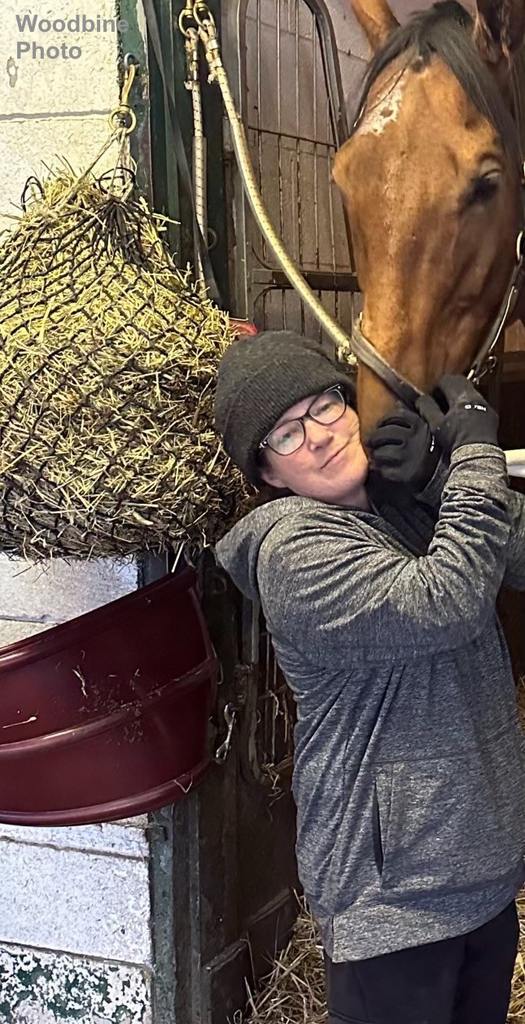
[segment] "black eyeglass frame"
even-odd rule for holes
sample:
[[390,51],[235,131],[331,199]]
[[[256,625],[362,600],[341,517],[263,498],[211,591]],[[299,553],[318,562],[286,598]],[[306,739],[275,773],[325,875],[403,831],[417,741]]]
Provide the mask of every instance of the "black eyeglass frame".
[[[342,417],[348,407],[348,402],[346,393],[342,385],[337,384],[326,389],[315,396],[303,415],[299,417],[292,417],[288,420],[284,420],[279,425],[279,429],[287,424],[298,422],[302,430],[302,439],[299,445],[291,451],[286,453],[280,452],[273,448],[270,442],[271,435],[277,427],[273,428],[258,445],[258,450],[263,450],[268,448],[282,457],[287,457],[299,451],[303,445],[306,439],[306,432],[305,421],[309,419],[323,426],[329,426],[339,421]],[[322,396],[335,392],[342,398],[342,404],[341,411],[332,420],[324,421],[318,419],[310,413],[312,407]]]

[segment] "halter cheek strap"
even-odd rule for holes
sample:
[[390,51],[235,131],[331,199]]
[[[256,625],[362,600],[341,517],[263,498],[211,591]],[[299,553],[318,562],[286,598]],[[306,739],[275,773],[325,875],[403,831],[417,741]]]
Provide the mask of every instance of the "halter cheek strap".
[[414,408],[417,400],[423,393],[388,363],[362,332],[361,323],[361,315],[355,320],[352,330],[352,351],[361,363],[374,372],[397,398],[410,408]]
[[[524,282],[525,274],[525,234],[522,230],[517,238],[516,249],[517,259],[506,291],[495,320],[486,338],[478,351],[467,376],[475,384],[479,383],[483,376],[494,368],[496,363],[495,349],[514,310]],[[388,363],[362,331],[362,316],[355,319],[352,331],[352,351],[359,361],[379,377],[389,390],[407,406],[413,409],[423,392]]]
[[524,233],[522,229],[518,236],[516,244],[516,262],[505,294],[495,321],[487,337],[479,350],[468,374],[468,378],[477,384],[485,373],[493,369],[496,363],[496,358],[494,351],[507,324],[514,310],[523,285],[525,273],[524,257],[525,253]]

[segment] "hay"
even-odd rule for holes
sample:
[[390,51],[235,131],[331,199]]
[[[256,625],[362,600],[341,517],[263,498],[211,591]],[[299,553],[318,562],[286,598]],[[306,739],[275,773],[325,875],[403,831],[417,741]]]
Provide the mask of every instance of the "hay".
[[[289,944],[275,961],[272,972],[265,981],[259,994],[254,995],[249,991],[249,1005],[246,1016],[238,1016],[231,1024],[290,1024],[327,1024],[323,954],[322,947],[316,926],[302,900],[300,912]],[[520,947],[515,968],[508,1024],[525,1024],[525,891],[518,898],[521,933]]]
[[525,891],[522,891],[518,898],[518,910],[520,922],[520,944],[514,972],[511,1001],[509,1009],[508,1019],[508,1024],[525,1024]]
[[[289,944],[275,961],[273,968],[258,994],[249,993],[249,1008],[246,1016],[242,1015],[233,1024],[296,1024],[326,1024],[327,1018],[323,956],[322,946],[316,925],[308,912],[305,901],[301,899],[298,917]],[[508,1024],[525,1024],[525,890],[520,893],[517,902],[520,921],[520,946],[515,966],[510,1007],[507,1020]],[[525,680],[521,680],[518,690],[518,703],[522,725],[525,724]]]
[[62,173],[41,184],[33,181],[32,197],[21,220],[0,251],[0,549],[38,559],[56,554],[78,557],[126,555],[145,550],[162,551],[186,540],[196,547],[214,538],[233,519],[242,486],[240,475],[230,467],[212,427],[213,386],[219,358],[231,339],[227,317],[197,293],[189,275],[176,269],[162,240],[163,221],[151,212],[126,175],[76,180]]
[[249,991],[249,1003],[248,1016],[234,1020],[231,1024],[240,1024],[245,1021],[249,1024],[314,1024],[325,1024],[327,1017],[325,989],[323,951],[316,925],[306,908],[305,902],[302,898],[299,902],[299,913],[289,944],[276,959],[271,973],[265,981],[260,993],[254,995]]

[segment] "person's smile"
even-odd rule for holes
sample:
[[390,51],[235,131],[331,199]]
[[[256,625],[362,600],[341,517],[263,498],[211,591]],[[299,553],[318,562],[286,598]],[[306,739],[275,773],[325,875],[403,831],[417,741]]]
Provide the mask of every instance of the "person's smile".
[[321,468],[323,470],[334,463],[342,454],[347,449],[350,442],[348,440],[343,446],[339,448],[322,464]]

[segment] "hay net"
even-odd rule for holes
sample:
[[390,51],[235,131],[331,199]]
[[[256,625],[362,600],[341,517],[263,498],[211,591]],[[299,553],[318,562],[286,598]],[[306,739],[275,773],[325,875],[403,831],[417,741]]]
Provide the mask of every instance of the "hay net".
[[197,292],[188,273],[177,270],[162,239],[163,224],[138,194],[125,168],[117,176],[76,179],[60,173],[42,185],[33,179],[26,188],[24,215],[0,251],[0,549],[38,559],[56,554],[83,558],[168,549],[186,540],[194,547],[212,539],[232,520],[241,486],[239,475],[230,468],[212,427],[213,392],[218,360],[231,339],[227,317]]

